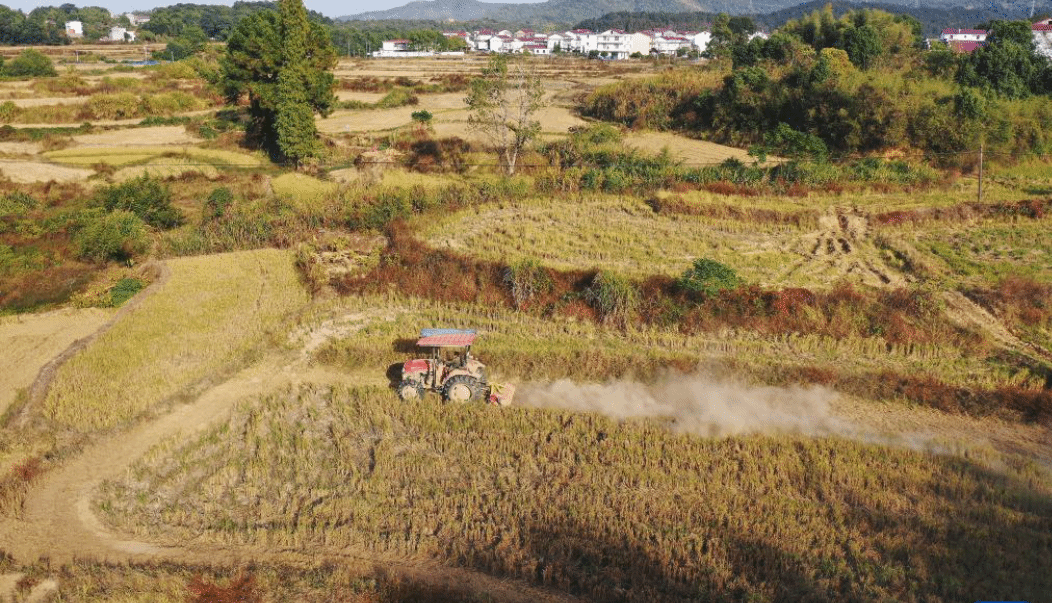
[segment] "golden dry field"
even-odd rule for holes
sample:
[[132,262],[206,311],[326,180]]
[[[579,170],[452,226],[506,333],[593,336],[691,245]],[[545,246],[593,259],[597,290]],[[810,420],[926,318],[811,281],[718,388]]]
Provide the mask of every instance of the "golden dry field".
[[[0,83],[11,119],[0,146],[0,600],[123,601],[860,601],[1041,600],[1052,588],[1046,565],[1052,549],[1052,255],[1045,234],[1052,223],[1052,171],[1042,159],[988,164],[980,203],[973,172],[878,157],[862,164],[798,165],[775,157],[760,165],[745,151],[670,132],[634,130],[582,117],[581,100],[597,87],[665,72],[661,64],[556,58],[534,61],[546,92],[538,136],[509,177],[482,136],[468,129],[467,82],[487,64],[483,56],[339,62],[336,110],[318,121],[324,155],[299,170],[274,163],[245,139],[245,111],[226,110],[189,63],[141,69],[75,61],[70,48],[48,49],[63,75],[44,81]],[[399,399],[393,390],[421,328],[474,328],[490,382],[517,386],[511,406]],[[142,59],[140,46],[90,48],[116,61]],[[121,113],[124,92],[157,114]],[[127,202],[146,191],[163,201]],[[70,120],[91,108],[99,119]]]

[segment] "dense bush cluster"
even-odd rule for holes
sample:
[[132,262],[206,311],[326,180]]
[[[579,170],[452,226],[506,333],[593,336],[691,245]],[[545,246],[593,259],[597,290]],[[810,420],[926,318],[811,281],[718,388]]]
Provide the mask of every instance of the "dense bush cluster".
[[167,185],[147,175],[143,175],[123,183],[104,188],[97,195],[97,202],[108,211],[113,212],[118,210],[131,212],[147,224],[162,229],[172,228],[181,224],[184,219],[181,213],[171,204],[171,193]]
[[57,73],[50,58],[39,52],[31,49],[26,49],[13,59],[5,62],[0,56],[0,76],[15,78],[52,77],[58,74]]
[[768,40],[754,39],[731,48],[733,69],[720,80],[717,70],[627,81],[601,88],[590,96],[582,109],[589,115],[638,128],[673,128],[706,134],[719,141],[787,156],[816,158],[906,148],[918,149],[939,156],[943,163],[968,163],[982,140],[989,150],[1008,154],[1043,153],[1052,147],[1052,139],[1041,124],[1052,118],[1052,102],[1049,98],[1052,65],[1034,52],[1028,23],[994,23],[989,45],[966,57],[940,49],[926,54],[916,49],[917,24],[910,19],[870,10],[853,11],[837,21],[828,10],[799,21],[791,21]]

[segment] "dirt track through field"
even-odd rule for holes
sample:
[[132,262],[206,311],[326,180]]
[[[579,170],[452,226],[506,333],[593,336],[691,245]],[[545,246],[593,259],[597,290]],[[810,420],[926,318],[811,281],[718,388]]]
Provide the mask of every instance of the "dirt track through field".
[[805,234],[793,244],[790,250],[801,258],[785,267],[777,282],[786,282],[805,274],[814,279],[832,283],[842,278],[858,281],[871,286],[895,288],[905,286],[910,278],[886,264],[872,239],[868,217],[854,211],[838,209],[822,215],[818,220],[818,230]]
[[233,565],[251,561],[292,563],[329,561],[350,564],[367,572],[379,566],[414,580],[449,588],[467,588],[473,592],[486,593],[498,601],[571,601],[576,599],[513,581],[498,579],[472,570],[447,567],[434,560],[381,554],[368,550],[334,549],[312,549],[309,554],[292,551],[276,551],[253,546],[195,545],[183,542],[146,542],[127,538],[108,529],[92,511],[92,495],[104,481],[119,478],[156,444],[173,437],[189,439],[229,415],[239,402],[260,396],[283,387],[304,382],[320,383],[346,381],[347,376],[309,367],[310,352],[322,340],[363,327],[376,316],[360,315],[344,318],[338,325],[324,323],[315,329],[296,333],[301,350],[276,352],[209,389],[191,403],[182,405],[159,417],[95,442],[67,463],[48,472],[28,494],[21,517],[0,520],[0,548],[21,563],[33,563],[43,558],[62,563],[78,559],[94,559],[113,563],[159,561],[213,564],[219,559]]
[[44,401],[51,384],[62,365],[101,335],[110,329],[120,320],[137,309],[144,301],[167,283],[171,273],[169,268],[164,263],[155,263],[144,266],[144,271],[153,272],[151,284],[146,289],[129,301],[106,322],[85,336],[75,340],[68,347],[41,366],[39,372],[27,391],[28,401],[20,410],[18,416],[10,423],[16,428],[24,428],[34,408]]
[[64,309],[45,313],[10,317],[0,321],[0,347],[4,352],[0,359],[0,414],[4,413],[14,400],[19,389],[27,388],[32,384],[40,369],[78,340],[87,337],[97,330],[110,318],[111,312],[100,309],[88,309],[80,310]]

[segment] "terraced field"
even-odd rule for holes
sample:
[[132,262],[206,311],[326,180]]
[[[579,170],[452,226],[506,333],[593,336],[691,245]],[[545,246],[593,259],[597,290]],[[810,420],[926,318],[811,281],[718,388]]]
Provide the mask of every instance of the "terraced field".
[[[180,601],[218,591],[244,600],[365,601],[953,601],[981,597],[1036,601],[1052,590],[1045,560],[1052,557],[1052,276],[1047,237],[1052,181],[1043,162],[989,167],[983,203],[975,202],[975,179],[909,163],[894,166],[914,180],[834,182],[831,187],[733,181],[694,168],[733,158],[754,169],[745,152],[665,133],[627,132],[579,118],[574,97],[599,84],[637,76],[647,65],[552,59],[538,64],[552,103],[540,115],[543,143],[527,151],[531,168],[510,179],[499,172],[494,155],[467,132],[463,92],[420,93],[417,105],[339,110],[320,121],[328,154],[308,170],[286,169],[247,149],[229,114],[179,115],[174,125],[127,123],[15,133],[1,143],[0,280],[12,293],[59,282],[76,291],[60,303],[88,307],[1,318],[0,393],[0,551],[0,597]],[[516,384],[519,394],[511,407],[398,400],[391,387],[421,328],[475,328],[491,382]],[[175,224],[144,227],[145,245],[123,260],[93,261],[84,251],[83,226],[108,215],[99,192],[145,174],[168,191]],[[485,59],[341,63],[341,100],[375,104],[404,77],[419,87],[446,85],[437,75],[476,74]],[[162,276],[120,311],[100,308],[149,259]],[[59,97],[7,82],[0,92],[28,106]],[[431,129],[413,124],[410,114],[424,108],[435,114]],[[704,281],[697,268],[716,265],[724,281]],[[157,75],[144,70],[139,86],[157,85]],[[375,156],[394,163],[371,170]]]

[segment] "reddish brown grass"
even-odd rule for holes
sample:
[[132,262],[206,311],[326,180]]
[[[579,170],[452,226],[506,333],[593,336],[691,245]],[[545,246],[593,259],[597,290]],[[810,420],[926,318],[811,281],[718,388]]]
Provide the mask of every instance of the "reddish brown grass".
[[200,574],[195,575],[190,581],[187,587],[190,593],[187,603],[258,603],[263,600],[256,591],[254,577],[246,572],[231,580],[227,587],[206,581]]
[[929,222],[958,222],[991,217],[1010,217],[1040,219],[1052,211],[1052,199],[1032,199],[1015,202],[977,203],[963,203],[947,207],[938,207],[909,210],[895,210],[874,215],[871,220],[877,224],[885,225],[918,224]]

